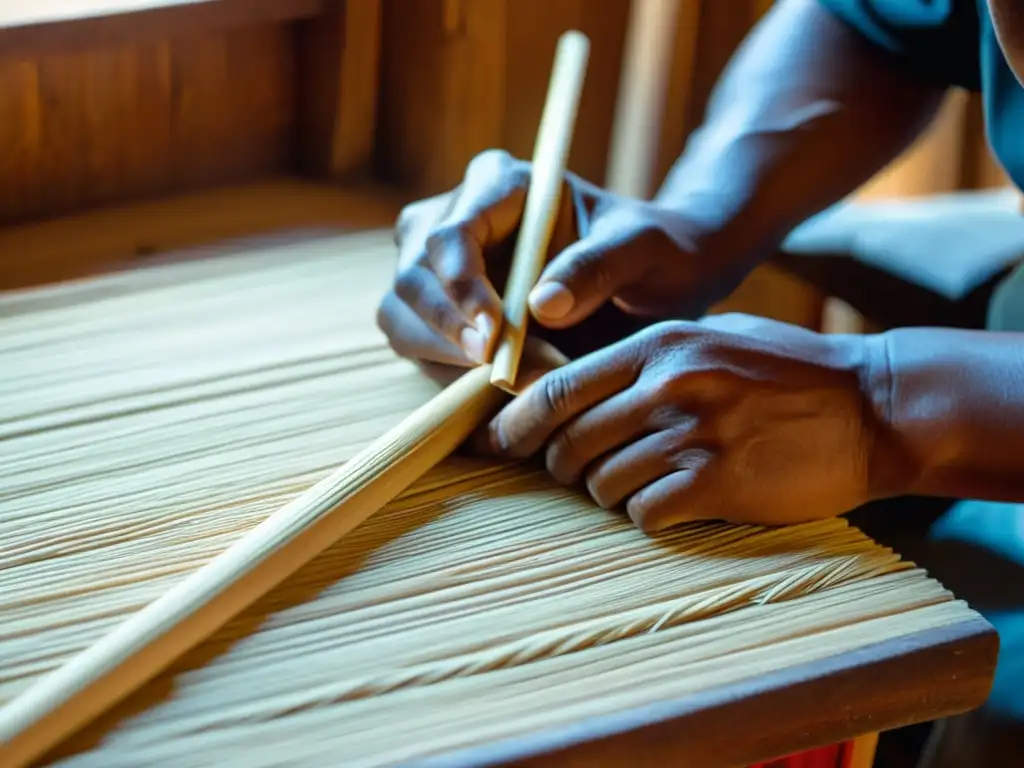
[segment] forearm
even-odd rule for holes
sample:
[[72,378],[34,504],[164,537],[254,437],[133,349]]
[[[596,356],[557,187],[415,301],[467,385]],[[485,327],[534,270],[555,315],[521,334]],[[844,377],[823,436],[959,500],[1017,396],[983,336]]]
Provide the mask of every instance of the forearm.
[[781,0],[737,51],[716,87],[703,125],[693,134],[656,199],[701,224],[712,235],[721,234],[729,251],[749,251],[752,258],[769,253],[796,225],[854,191],[904,149],[928,123],[941,101],[943,90],[909,75],[813,0]]
[[896,329],[869,338],[866,386],[878,426],[872,465],[872,482],[877,496],[916,495],[1012,501],[1024,501],[1024,333],[1004,333],[924,328]]

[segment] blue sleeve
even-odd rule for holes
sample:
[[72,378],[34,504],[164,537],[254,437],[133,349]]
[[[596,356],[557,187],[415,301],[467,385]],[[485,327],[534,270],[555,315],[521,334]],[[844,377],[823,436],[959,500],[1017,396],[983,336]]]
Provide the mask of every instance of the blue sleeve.
[[980,91],[980,28],[978,3],[984,0],[817,0],[821,5],[851,26],[870,41],[891,53],[911,70],[932,81],[949,86],[959,86],[972,91]]

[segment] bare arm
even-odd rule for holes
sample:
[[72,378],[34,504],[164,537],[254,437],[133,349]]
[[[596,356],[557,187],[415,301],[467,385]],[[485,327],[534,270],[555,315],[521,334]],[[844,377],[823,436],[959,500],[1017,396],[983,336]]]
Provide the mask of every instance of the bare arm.
[[[909,144],[927,124],[941,102],[944,87],[919,81],[891,56],[871,44],[813,0],[780,0],[743,44],[717,86],[704,125],[696,131],[653,205],[613,195],[572,178],[573,191],[556,226],[552,256],[531,296],[531,313],[559,348],[574,355],[631,333],[654,318],[697,316],[732,291],[759,260],[770,255],[792,228],[854,190]],[[502,258],[521,217],[530,167],[502,153],[487,152],[473,160],[460,187],[443,196],[407,207],[397,229],[401,254],[394,284],[382,303],[379,320],[394,349],[405,356],[460,366],[488,357],[501,316],[499,292],[492,281],[502,274]],[[579,344],[570,351],[570,333]]]
[[870,338],[869,373],[866,388],[883,424],[887,425],[875,445],[872,472],[873,492],[877,497],[907,494],[1024,502],[1024,333],[925,328],[908,328],[889,331]]
[[656,199],[723,237],[725,248],[757,258],[773,249],[793,227],[854,191],[910,144],[935,115],[945,89],[925,82],[904,70],[888,53],[876,48],[813,0],[780,0],[739,48],[717,85],[702,126],[693,134]]

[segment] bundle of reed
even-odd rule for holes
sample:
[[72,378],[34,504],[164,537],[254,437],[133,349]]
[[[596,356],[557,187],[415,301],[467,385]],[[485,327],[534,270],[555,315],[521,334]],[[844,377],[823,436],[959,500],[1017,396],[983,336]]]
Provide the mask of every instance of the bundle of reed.
[[[615,745],[662,722],[696,765],[734,765],[868,730],[969,708],[985,698],[995,645],[989,625],[925,574],[839,519],[777,529],[694,523],[653,538],[528,465],[500,465],[453,455],[417,479],[383,508],[47,757],[67,765],[384,765],[428,761],[472,764],[563,751],[594,741],[613,759]],[[389,233],[372,232],[321,239],[0,297],[0,697],[7,705],[247,536],[270,516],[434,400],[441,390],[414,365],[393,355],[374,323],[374,307],[391,276],[395,250]]]

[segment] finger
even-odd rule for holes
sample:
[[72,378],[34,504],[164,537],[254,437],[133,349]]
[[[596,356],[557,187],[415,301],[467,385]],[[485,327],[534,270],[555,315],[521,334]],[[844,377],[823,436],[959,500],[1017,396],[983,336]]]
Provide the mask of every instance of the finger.
[[636,345],[626,340],[572,362],[540,378],[500,412],[489,424],[490,442],[495,453],[511,457],[524,457],[535,453],[557,429],[586,410],[632,385],[639,374],[641,366]]
[[422,257],[436,275],[453,302],[482,337],[483,353],[481,360],[489,359],[502,313],[501,299],[488,276],[485,254],[487,249],[508,239],[515,231],[521,219],[529,180],[528,166],[502,151],[489,151],[478,155],[469,165],[459,192],[446,213],[436,224],[424,241]]
[[529,297],[531,311],[540,323],[551,328],[564,328],[578,323],[592,314],[621,290],[641,280],[652,266],[648,250],[640,247],[632,228],[624,227],[612,220],[598,218],[593,222],[589,235],[565,249],[554,258],[544,271]]
[[454,312],[458,313],[461,322],[460,335],[456,342],[461,345],[466,355],[478,363],[487,362],[492,355],[502,315],[501,299],[487,275],[483,255],[483,247],[470,236],[454,229],[441,229],[431,234],[427,241],[425,259]]
[[477,328],[456,306],[433,272],[423,266],[415,265],[398,275],[394,285],[394,293],[418,315],[430,330],[460,349],[465,356],[475,362],[482,362],[485,348],[483,337]]
[[[518,395],[546,374],[567,364],[570,360],[550,343],[529,335],[524,342],[523,354],[513,393]],[[495,452],[490,435],[490,425],[485,423],[475,430],[467,442],[473,453],[479,456],[494,456]]]
[[687,422],[671,430],[664,430],[649,434],[617,451],[611,453],[597,461],[587,473],[586,482],[587,491],[602,508],[609,509],[616,507],[645,487],[673,472],[702,465],[706,458],[699,450],[687,450],[685,446],[693,422]]
[[707,470],[706,465],[677,470],[660,478],[637,492],[627,501],[626,512],[637,527],[648,533],[658,532],[680,523],[703,520],[722,519],[720,504],[715,503],[715,497],[703,491]]
[[420,359],[452,366],[468,367],[473,364],[460,348],[437,334],[404,302],[393,292],[389,291],[382,301],[377,313],[377,324],[385,335],[391,347],[399,356],[411,359]]
[[636,388],[632,387],[615,394],[586,411],[553,437],[546,449],[546,465],[549,472],[559,482],[569,485],[576,483],[590,464],[609,452],[619,448],[628,442],[642,437],[649,430],[648,417],[651,411],[651,404],[638,396]]

